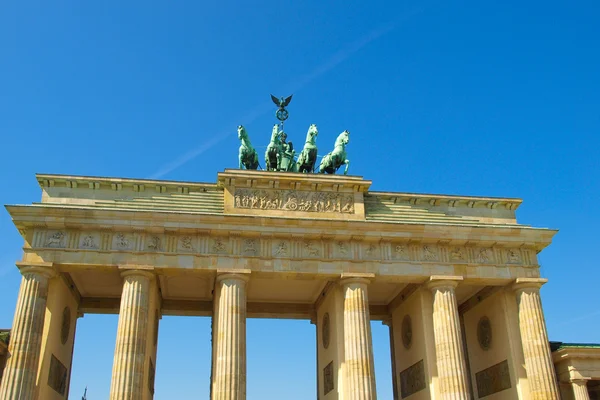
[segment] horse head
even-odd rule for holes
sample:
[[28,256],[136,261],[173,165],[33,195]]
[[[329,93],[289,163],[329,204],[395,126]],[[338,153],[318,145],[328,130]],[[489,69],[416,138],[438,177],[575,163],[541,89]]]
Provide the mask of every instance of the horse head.
[[239,125],[237,129],[238,133],[238,139],[240,140],[244,139],[248,137],[247,133],[243,125]]
[[311,124],[309,127],[306,137],[305,143],[309,143],[314,144],[318,135],[318,130],[316,125],[315,124]]
[[335,142],[335,147],[348,145],[347,144],[349,143],[349,131],[345,130],[339,135],[338,136]]

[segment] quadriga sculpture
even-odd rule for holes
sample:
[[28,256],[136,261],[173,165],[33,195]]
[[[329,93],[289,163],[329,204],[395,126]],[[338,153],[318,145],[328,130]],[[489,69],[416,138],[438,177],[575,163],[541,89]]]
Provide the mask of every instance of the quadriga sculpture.
[[238,138],[241,142],[239,150],[239,168],[241,169],[245,168],[246,169],[257,170],[259,162],[258,159],[258,155],[256,151],[252,146],[247,133],[244,126],[240,125],[238,128]]
[[339,168],[342,164],[346,164],[345,165],[344,175],[347,175],[350,161],[346,159],[346,154],[345,147],[349,142],[349,132],[346,130],[337,136],[334,146],[334,150],[326,155],[321,161],[319,168],[319,173],[323,173],[334,174]]
[[307,133],[304,147],[298,158],[297,165],[297,171],[305,173],[313,173],[317,157],[317,150],[316,141],[318,133],[317,125],[311,124],[309,128]]

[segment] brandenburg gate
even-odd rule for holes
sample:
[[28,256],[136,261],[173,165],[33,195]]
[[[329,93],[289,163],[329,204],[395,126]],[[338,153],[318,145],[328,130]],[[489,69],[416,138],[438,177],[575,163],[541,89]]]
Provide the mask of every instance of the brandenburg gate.
[[559,399],[558,389],[540,298],[540,287],[547,281],[540,276],[537,254],[549,244],[556,231],[519,224],[515,215],[521,199],[382,192],[370,191],[371,181],[355,176],[270,172],[238,169],[219,172],[216,183],[205,183],[37,174],[42,193],[41,202],[25,205],[6,206],[24,240],[23,259],[17,263],[22,279],[7,360],[0,389],[0,399],[64,399],[68,393],[77,318],[87,313],[119,313],[109,399],[152,399],[161,316],[212,316],[211,399],[246,399],[246,318],[303,318],[317,325],[317,399],[376,399],[376,390],[370,322],[377,319],[389,326],[394,393],[396,399],[480,399]]

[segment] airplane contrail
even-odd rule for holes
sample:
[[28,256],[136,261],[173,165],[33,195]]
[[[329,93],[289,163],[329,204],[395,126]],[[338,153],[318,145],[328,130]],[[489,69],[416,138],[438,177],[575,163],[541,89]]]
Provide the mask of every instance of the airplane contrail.
[[[400,23],[417,14],[423,11],[423,9],[416,9],[405,14],[388,24],[373,30],[359,39],[345,46],[308,74],[297,79],[286,85],[286,92],[297,92],[319,77],[333,69],[354,54],[375,40],[394,30]],[[219,133],[199,146],[185,153],[169,163],[164,165],[149,177],[151,179],[158,179],[166,175],[199,156],[235,132],[235,129],[229,129]],[[244,117],[240,119],[247,125],[268,112],[273,107],[267,102],[257,106]]]

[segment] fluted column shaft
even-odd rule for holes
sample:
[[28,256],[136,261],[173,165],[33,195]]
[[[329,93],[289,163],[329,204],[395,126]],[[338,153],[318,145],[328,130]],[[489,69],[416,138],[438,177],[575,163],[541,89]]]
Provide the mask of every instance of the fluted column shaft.
[[124,279],[120,307],[118,327],[113,365],[110,400],[132,400],[143,399],[143,382],[144,364],[146,357],[146,342],[148,335],[148,322],[150,287],[150,283],[154,276],[151,272],[133,269],[124,271],[121,275]]
[[217,349],[213,352],[215,359],[212,386],[212,400],[246,400],[246,284],[249,276],[243,274],[227,273],[218,276],[215,300],[216,303],[214,321],[215,332],[212,345]]
[[548,280],[537,278],[518,278],[514,287],[517,297],[519,320],[519,325],[531,400],[550,400],[559,399],[559,393],[549,345],[547,331],[540,298],[539,289]]
[[573,380],[571,381],[574,393],[574,399],[577,400],[590,400],[589,392],[587,388],[587,381],[585,380]]
[[54,275],[54,271],[49,267],[27,267],[21,267],[22,279],[13,324],[8,351],[9,357],[6,364],[0,388],[0,399],[7,400],[33,399],[35,395],[37,375],[41,348],[49,280]]
[[470,399],[470,392],[468,388],[468,384],[464,351],[461,339],[461,333],[455,289],[462,278],[452,279],[432,278],[428,285],[433,295],[433,315],[434,337],[435,346],[440,398],[447,400]]
[[344,357],[346,380],[344,388],[344,399],[353,400],[376,400],[376,391],[369,307],[367,291],[368,280],[363,278],[345,278],[341,282],[344,298]]

